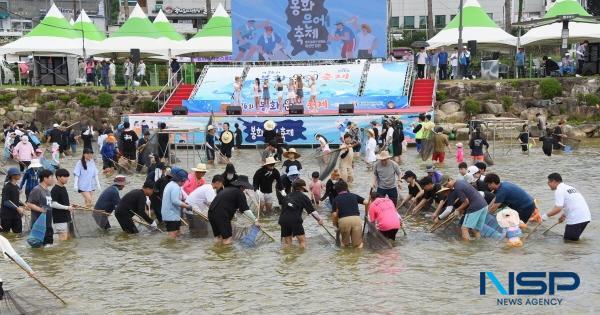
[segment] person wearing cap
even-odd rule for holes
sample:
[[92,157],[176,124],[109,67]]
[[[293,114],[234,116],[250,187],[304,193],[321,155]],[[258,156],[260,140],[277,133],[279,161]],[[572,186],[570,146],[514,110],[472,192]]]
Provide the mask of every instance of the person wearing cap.
[[333,35],[329,37],[331,41],[342,41],[341,54],[341,59],[349,59],[354,58],[355,35],[351,28],[345,25],[341,20],[336,23],[336,29]]
[[33,159],[24,174],[20,185],[20,189],[24,189],[22,188],[25,187],[25,194],[27,198],[32,190],[39,184],[39,171],[43,170],[43,166],[38,159]]
[[[118,155],[116,144],[116,138],[110,134],[100,149],[100,153],[102,158],[103,165],[102,166],[104,175],[111,177],[117,166],[114,161],[117,159],[117,153]],[[92,149],[84,149],[84,152],[88,152]]]
[[224,181],[222,175],[214,175],[210,184],[207,183],[196,189],[185,199],[186,203],[192,206],[192,211],[188,210],[185,211],[187,217],[190,225],[189,228],[191,233],[205,224],[199,222],[195,214],[199,213],[205,213],[216,196],[218,191],[222,189]]
[[261,206],[264,205],[264,209],[268,213],[272,213],[273,195],[273,182],[276,181],[276,190],[285,196],[285,192],[281,182],[281,176],[278,170],[274,166],[276,162],[273,157],[268,157],[265,161],[262,167],[258,169],[255,173],[253,177],[253,184],[254,190],[260,190],[263,194],[263,200],[261,200]]
[[417,195],[422,191],[422,189],[417,180],[417,177],[415,173],[409,170],[405,172],[401,179],[407,183],[408,193],[402,200],[397,207],[399,209],[408,202],[412,202],[408,207],[408,209],[412,208],[415,204]]
[[367,169],[368,171],[372,169],[373,165],[377,159],[376,155],[377,143],[375,139],[375,133],[373,129],[367,129],[368,137],[365,154],[365,161],[367,164]]
[[426,167],[427,177],[429,177],[431,178],[433,183],[435,184],[439,184],[441,180],[442,174],[441,172],[437,170],[435,166],[431,165],[427,165]]
[[[470,233],[473,233],[473,235],[476,239],[480,237],[480,232],[484,227],[486,218],[488,211],[488,204],[484,198],[475,188],[464,181],[458,181],[446,176],[444,176],[440,185],[451,190],[446,201],[446,205],[454,205],[457,199],[463,202],[455,210],[464,215],[461,231],[462,239],[466,241],[471,240]],[[439,213],[439,208],[434,214],[434,220],[438,220],[437,214]]]
[[7,170],[6,181],[2,190],[0,217],[0,232],[22,233],[22,218],[23,214],[26,210],[23,203],[19,200],[20,192],[18,184],[21,178],[21,172],[16,167],[12,167]]
[[321,225],[323,225],[323,221],[304,192],[308,192],[306,188],[306,184],[304,180],[300,179],[296,179],[292,184],[292,190],[287,196],[277,195],[279,202],[282,206],[282,209],[279,218],[278,223],[281,227],[281,235],[283,246],[288,247],[292,245],[293,239],[295,236],[298,241],[300,248],[306,248],[306,243],[305,232],[303,226],[302,212],[305,211],[312,216]]
[[340,173],[338,169],[334,169],[331,174],[330,177],[326,183],[325,188],[325,193],[321,198],[320,200],[323,201],[328,198],[329,198],[329,203],[332,208],[332,212],[333,210],[333,203],[335,199],[336,196],[337,198],[337,193],[335,189],[335,185],[340,179]]
[[273,140],[276,144],[276,133],[275,129],[276,127],[276,123],[272,120],[267,120],[263,125],[264,129],[263,133],[264,143],[267,144],[271,143]]
[[215,133],[216,131],[213,125],[208,125],[207,128],[207,133],[205,141],[206,148],[205,148],[207,159],[207,163],[210,164],[214,164],[215,156],[215,140],[216,138]]
[[296,167],[298,171],[302,170],[302,165],[300,161],[298,161],[298,158],[301,157],[301,154],[297,152],[295,148],[290,148],[290,149],[283,153],[283,157],[287,159],[282,163],[282,173],[286,175],[289,171],[290,166],[296,166]]
[[288,171],[288,173],[281,176],[281,182],[282,186],[285,191],[285,193],[290,193],[292,190],[292,185],[295,180],[299,179],[300,173],[296,166],[291,166]]
[[138,189],[132,190],[123,196],[120,200],[115,210],[115,215],[123,231],[129,234],[137,234],[139,232],[134,222],[133,217],[135,216],[142,219],[147,223],[154,227],[157,227],[157,223],[151,219],[146,211],[147,203],[147,199],[153,194],[154,190],[153,183],[149,182],[145,182],[142,187],[142,189]]
[[25,170],[31,164],[31,160],[35,158],[35,150],[32,145],[29,141],[29,138],[25,135],[20,136],[20,141],[13,149],[13,157],[19,164],[21,172]]
[[206,165],[202,163],[198,163],[195,167],[191,169],[194,173],[189,174],[187,180],[182,187],[182,191],[184,192],[184,197],[186,197],[199,187],[205,184],[206,180],[205,181],[204,176],[207,171]]
[[234,218],[236,210],[242,213],[256,224],[259,222],[249,208],[244,190],[248,189],[252,190],[253,186],[249,182],[248,177],[244,175],[239,175],[237,180],[233,181],[229,187],[223,188],[212,201],[208,210],[208,217],[215,239],[216,245],[228,245],[232,243],[233,230],[230,221]]
[[[126,184],[126,177],[123,175],[118,175],[113,179],[113,184],[102,191],[97,200],[93,208],[97,210],[102,210],[109,214],[111,214],[115,210],[117,206],[120,201],[120,196],[119,191],[123,190]],[[106,216],[99,213],[93,212],[92,216],[99,227],[104,230],[108,230],[111,226]]]
[[387,238],[391,240],[395,240],[396,235],[401,226],[402,219],[399,213],[397,212],[395,204],[387,197],[375,191],[371,191],[370,197],[371,201],[369,205],[368,213],[370,222],[373,222],[379,231]]
[[27,199],[26,205],[31,211],[31,225],[33,225],[42,213],[46,213],[46,228],[43,245],[52,244],[53,242],[53,236],[54,232],[52,226],[52,200],[50,191],[50,187],[55,183],[51,172],[47,170],[42,170],[39,174],[39,179],[40,183],[32,190]]
[[220,152],[221,150],[222,155],[228,159],[230,159],[232,155],[232,149],[234,145],[234,141],[233,140],[234,136],[233,134],[229,129],[229,123],[225,122],[224,124],[223,122],[223,131],[221,132],[219,140],[221,143]]
[[136,153],[136,148],[137,142],[139,138],[135,131],[130,128],[130,123],[127,121],[123,123],[124,130],[120,133],[119,137],[122,154],[123,157],[130,161],[136,161],[137,158]]
[[379,195],[386,196],[391,199],[395,206],[397,204],[398,194],[398,188],[401,184],[402,173],[398,164],[394,161],[390,160],[391,157],[388,151],[384,150],[377,157],[377,161],[374,166],[372,188],[377,191]]
[[73,172],[75,178],[74,181],[74,190],[80,193],[84,197],[86,207],[92,207],[93,191],[102,189],[99,180],[99,174],[93,156],[93,151],[87,149],[83,151],[81,159],[77,162]]
[[427,206],[432,205],[435,201],[439,205],[441,201],[441,197],[438,193],[442,188],[439,183],[434,184],[431,177],[427,176],[419,180],[418,184],[422,189],[414,198],[417,203],[415,207],[412,210],[412,214],[415,214],[419,212]]
[[557,173],[548,174],[548,185],[550,189],[554,191],[555,202],[553,208],[541,216],[542,220],[546,220],[555,215],[562,213],[559,219],[559,223],[566,221],[563,239],[567,241],[578,241],[581,235],[591,220],[591,215],[589,207],[583,195],[575,188],[564,183],[561,175]]
[[162,195],[162,200],[161,209],[162,219],[165,224],[169,238],[176,239],[180,234],[181,218],[182,209],[192,210],[192,207],[183,201],[182,191],[181,188],[189,176],[186,171],[177,167],[173,167],[171,170],[171,175],[172,179],[166,186]]
[[152,153],[146,154],[147,144],[148,146],[150,133],[147,129],[144,133],[143,131],[143,137],[138,140],[137,145],[137,156],[138,154],[136,170],[138,173],[142,171],[143,166],[148,166],[154,161],[151,159],[149,159],[149,155],[153,154]]
[[268,142],[266,147],[265,148],[261,153],[261,162],[264,163],[268,157],[275,157],[275,156],[277,153],[277,144],[275,140],[271,140],[273,141]]
[[358,195],[349,192],[348,185],[345,181],[338,181],[335,185],[337,196],[334,201],[332,209],[332,218],[334,225],[338,228],[341,238],[340,247],[346,247],[351,244],[357,248],[362,248],[363,244],[362,239],[363,232],[362,227],[362,223],[358,206],[360,204],[367,206],[369,201]]
[[[61,129],[60,130],[60,125],[56,123],[54,123],[52,128],[49,133],[49,135],[47,138],[47,143],[51,143],[55,142],[59,144],[60,145],[63,141],[63,137],[64,135]],[[61,148],[61,153],[63,153],[63,151]]]
[[499,176],[493,173],[486,175],[484,182],[488,185],[489,190],[494,193],[495,196],[494,203],[489,206],[489,212],[493,214],[503,205],[504,205],[518,212],[521,221],[526,224],[529,220],[534,219],[533,217],[536,207],[534,200],[527,192],[520,187],[510,182],[504,181],[501,182]]
[[58,233],[59,240],[64,241],[68,240],[69,236],[69,225],[72,221],[71,212],[73,209],[69,200],[69,195],[65,186],[68,182],[70,174],[67,169],[57,169],[55,173],[56,183],[52,188],[50,192],[52,200],[51,206],[52,206],[53,229]]

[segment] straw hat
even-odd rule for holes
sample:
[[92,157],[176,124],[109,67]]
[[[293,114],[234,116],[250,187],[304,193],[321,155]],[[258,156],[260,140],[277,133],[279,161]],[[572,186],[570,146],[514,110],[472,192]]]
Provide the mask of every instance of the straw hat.
[[207,131],[214,130],[215,129],[213,125],[208,125],[207,127]]
[[507,208],[500,211],[496,214],[496,218],[499,226],[503,228],[505,228],[519,226],[520,220],[518,212],[512,209],[508,208]]
[[379,154],[377,156],[377,160],[384,160],[389,159],[392,157],[388,154],[390,153],[386,150],[383,151]]
[[269,165],[274,164],[276,163],[276,159],[275,161],[274,157],[267,157],[264,164],[262,165]]
[[373,129],[367,129],[367,131],[370,135],[375,136],[375,133]]
[[276,124],[273,120],[269,120],[264,123],[264,129],[268,131],[275,129],[276,125]]
[[289,158],[289,155],[294,154],[296,159],[300,157],[301,155],[298,153],[297,152],[295,148],[290,148],[289,150],[282,154],[285,158]]
[[228,131],[223,132],[221,136],[221,142],[226,144],[231,143],[231,142],[233,139],[233,134],[231,132],[227,130]]
[[203,163],[198,163],[195,168],[191,168],[192,171],[197,172],[207,172],[207,168],[205,164]]
[[42,165],[39,159],[32,159],[31,161],[31,165],[30,163],[29,168],[38,168],[42,167]]

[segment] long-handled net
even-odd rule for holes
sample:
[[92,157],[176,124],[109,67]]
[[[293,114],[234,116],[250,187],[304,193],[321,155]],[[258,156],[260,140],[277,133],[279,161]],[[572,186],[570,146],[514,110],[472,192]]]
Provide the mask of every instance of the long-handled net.
[[328,177],[333,171],[336,168],[341,150],[336,150],[323,155],[322,150],[318,149],[314,158],[319,166],[320,170],[320,174],[319,179],[324,180],[328,178]]
[[37,289],[34,289],[36,294],[32,294],[31,289],[26,289],[27,296],[16,293],[15,290],[9,290],[5,291],[3,300],[0,300],[0,314],[5,315],[38,314],[42,314],[49,313],[53,310],[58,310],[62,306],[59,301],[54,298],[47,293]]
[[366,229],[363,239],[364,245],[367,248],[374,250],[379,250],[388,249],[393,247],[392,241],[383,235],[376,227],[373,223],[367,220]]

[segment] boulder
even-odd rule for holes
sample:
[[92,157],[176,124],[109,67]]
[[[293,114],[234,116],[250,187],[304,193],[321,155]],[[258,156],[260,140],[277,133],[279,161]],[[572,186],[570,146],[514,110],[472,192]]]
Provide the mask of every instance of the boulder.
[[446,122],[451,123],[462,123],[466,121],[466,117],[467,117],[466,113],[462,111],[459,111],[447,116],[446,118]]
[[34,117],[35,119],[35,114],[31,112],[24,112],[21,119],[25,121],[30,122]]
[[576,128],[570,125],[566,125],[564,129],[564,131],[567,136],[567,137],[572,138],[580,139],[585,137],[586,135],[584,131],[578,128]]
[[458,128],[460,129],[456,129],[456,140],[468,140],[469,138],[469,128]]
[[14,106],[21,105],[22,101],[23,100],[19,97],[17,97],[13,98],[10,102],[10,104]]
[[42,92],[41,89],[37,88],[29,88],[25,89],[21,89],[17,91],[17,94],[20,98],[30,102],[33,102],[37,100],[40,96]]
[[436,127],[441,127],[443,131],[441,131],[445,134],[450,134],[453,129],[453,124],[444,123],[438,124],[440,123],[436,124]]
[[445,121],[447,116],[443,111],[439,110],[436,109],[434,112],[434,122],[436,123],[440,123]]
[[457,123],[453,124],[453,130],[456,130],[462,128],[468,128],[468,124],[463,122],[461,123]]
[[450,101],[442,104],[439,109],[446,114],[449,115],[457,112],[460,111],[461,107],[462,106],[458,103],[454,101]]
[[30,106],[28,107],[23,107],[22,111],[25,113],[35,113],[37,109],[37,106]]
[[520,113],[520,118],[526,120],[530,120],[534,121],[536,118],[536,113],[540,113],[546,117],[548,117],[548,113],[547,109],[543,108],[528,108]]
[[0,116],[4,116],[6,113],[6,109],[2,108],[0,108]]
[[478,114],[474,117],[477,119],[483,120],[485,119],[493,118],[497,117],[493,114]]
[[504,112],[504,109],[502,104],[498,103],[495,101],[488,101],[484,103],[483,108],[485,112],[485,113],[492,114],[500,114]]
[[14,110],[15,111],[10,111],[6,113],[6,119],[14,121],[21,120],[23,116],[23,112]]

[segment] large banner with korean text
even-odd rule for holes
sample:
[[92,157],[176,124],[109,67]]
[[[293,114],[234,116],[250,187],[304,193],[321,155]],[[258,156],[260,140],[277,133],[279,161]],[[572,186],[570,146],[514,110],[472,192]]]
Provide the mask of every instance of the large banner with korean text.
[[302,60],[372,58],[385,57],[387,49],[387,0],[354,1],[348,0],[232,0],[233,58],[238,61],[255,60]]

